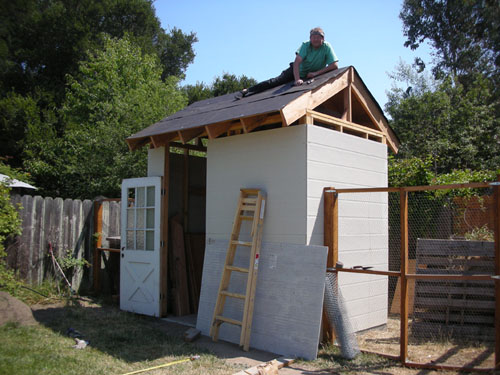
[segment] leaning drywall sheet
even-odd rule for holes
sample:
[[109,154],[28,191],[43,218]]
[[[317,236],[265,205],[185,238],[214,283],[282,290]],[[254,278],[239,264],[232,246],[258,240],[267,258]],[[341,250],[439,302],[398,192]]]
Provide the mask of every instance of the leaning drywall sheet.
[[[320,333],[327,253],[327,247],[279,243],[263,243],[261,252],[255,299],[254,312],[250,346],[254,348],[264,350],[283,355],[312,359],[316,359]],[[210,327],[228,244],[226,240],[209,239],[207,240],[197,324],[197,328],[205,335],[209,335]],[[240,327],[223,323],[219,333],[219,339],[239,344]],[[224,316],[241,320],[244,301],[228,298],[225,307]],[[246,275],[233,272],[229,290],[238,293],[245,293]],[[240,266],[248,267],[248,248],[238,248],[234,264]]]

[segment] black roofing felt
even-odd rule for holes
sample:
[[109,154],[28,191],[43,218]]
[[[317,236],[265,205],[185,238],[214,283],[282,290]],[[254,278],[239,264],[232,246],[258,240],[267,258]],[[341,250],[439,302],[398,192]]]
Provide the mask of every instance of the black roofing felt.
[[173,132],[180,130],[186,130],[202,126],[245,117],[279,111],[289,103],[306,92],[316,88],[335,77],[342,75],[350,67],[343,67],[316,77],[312,83],[294,87],[292,82],[237,100],[234,93],[199,101],[152,125],[129,137],[129,139],[135,139]]

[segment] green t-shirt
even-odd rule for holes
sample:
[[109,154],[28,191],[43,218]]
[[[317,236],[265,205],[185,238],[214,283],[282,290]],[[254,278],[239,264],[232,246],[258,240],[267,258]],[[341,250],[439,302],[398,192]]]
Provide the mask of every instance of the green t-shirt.
[[296,54],[300,55],[302,59],[299,69],[301,79],[302,78],[306,78],[307,74],[311,72],[315,72],[322,69],[328,65],[329,65],[339,60],[338,59],[332,47],[328,42],[324,41],[321,47],[315,49],[311,46],[309,41],[307,41],[302,43],[302,44],[297,51]]

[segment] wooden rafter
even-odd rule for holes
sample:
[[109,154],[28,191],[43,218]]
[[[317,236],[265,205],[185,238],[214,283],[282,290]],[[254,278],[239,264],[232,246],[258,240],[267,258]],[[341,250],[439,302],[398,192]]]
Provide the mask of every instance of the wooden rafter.
[[167,134],[163,134],[152,136],[150,137],[153,147],[156,148],[160,147],[165,146],[170,142],[176,139],[178,134],[174,133],[165,133]]
[[203,127],[196,127],[198,128],[193,128],[180,131],[177,132],[182,143],[185,144],[191,140],[201,135],[205,132],[205,128]]
[[288,104],[281,110],[283,121],[283,126],[288,126],[305,115],[307,110],[312,110],[344,89],[348,86],[348,70],[343,74],[333,79],[311,92],[307,92]]
[[398,150],[397,138],[389,126],[383,115],[376,105],[372,100],[368,100],[365,98],[370,98],[370,95],[364,85],[361,81],[360,78],[354,75],[353,78],[352,90],[356,98],[370,118],[376,127],[386,135],[386,138],[389,145],[396,154]]
[[209,126],[209,125],[205,126],[206,132],[208,135],[209,139],[214,139],[221,135],[225,133],[230,129],[233,124],[233,122],[222,122],[224,123],[214,124]]

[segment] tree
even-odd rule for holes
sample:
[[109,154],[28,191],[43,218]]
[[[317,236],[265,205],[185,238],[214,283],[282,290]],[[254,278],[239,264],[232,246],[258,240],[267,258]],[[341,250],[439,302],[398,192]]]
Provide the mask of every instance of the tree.
[[119,39],[104,37],[104,49],[90,52],[88,58],[80,63],[78,75],[69,75],[67,79],[68,88],[65,101],[60,114],[67,124],[63,137],[57,137],[54,128],[49,125],[44,129],[39,128],[30,129],[27,151],[28,159],[25,165],[44,194],[76,198],[92,198],[98,195],[120,196],[121,179],[146,175],[147,160],[145,150],[130,152],[125,142],[126,137],[180,109],[186,104],[186,97],[177,86],[178,78],[168,77],[165,83],[161,80],[162,69],[156,56],[145,54],[127,38]]
[[192,43],[197,41],[195,33],[185,34],[175,27],[169,34],[162,29],[151,0],[17,0],[1,2],[0,15],[0,47],[0,52],[4,58],[0,71],[3,93],[8,92],[13,88],[20,94],[33,93],[33,88],[38,87],[55,93],[56,103],[60,103],[64,96],[65,74],[75,74],[78,70],[78,63],[86,57],[86,51],[102,46],[102,33],[121,38],[126,34],[145,53],[157,55],[162,63],[162,74],[164,79],[170,75],[181,76],[194,58]]
[[466,88],[475,81],[475,76],[479,73],[492,80],[497,88],[500,81],[500,4],[497,0],[485,0],[481,1],[469,0],[405,0],[400,15],[404,28],[404,33],[407,39],[404,45],[414,50],[424,41],[428,41],[435,50],[435,66],[433,70],[437,79],[451,74],[459,79]]
[[213,81],[211,85],[207,86],[206,84],[198,82],[194,85],[187,85],[183,88],[188,97],[188,103],[191,104],[198,101],[206,99],[240,91],[245,88],[250,87],[258,82],[255,79],[242,75],[238,77],[233,74],[225,73],[220,77],[216,77]]
[[195,59],[192,44],[197,41],[195,33],[186,34],[177,28],[167,31],[161,28],[159,20],[156,16],[152,0],[13,0],[0,2],[0,102],[0,134],[14,137],[8,148],[0,148],[0,156],[9,157],[9,163],[16,166],[21,166],[23,159],[22,153],[28,126],[21,125],[38,121],[42,123],[49,122],[58,136],[64,133],[66,123],[59,116],[61,104],[65,102],[67,75],[76,76],[79,70],[79,62],[88,58],[87,51],[102,48],[105,35],[118,38],[126,36],[134,44],[140,47],[142,53],[157,55],[163,81],[168,82],[171,75],[182,78],[187,67]]
[[386,105],[386,110],[391,117],[391,126],[397,134],[401,142],[398,158],[418,158],[425,159],[431,155],[435,173],[447,173],[455,169],[482,169],[486,168],[495,169],[500,165],[500,128],[499,120],[495,113],[495,105],[489,101],[491,94],[489,82],[480,75],[470,84],[468,90],[451,76],[441,81],[430,82],[410,69],[407,65],[401,64],[393,77],[408,84],[408,89],[394,87],[388,95],[390,100]]

